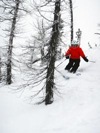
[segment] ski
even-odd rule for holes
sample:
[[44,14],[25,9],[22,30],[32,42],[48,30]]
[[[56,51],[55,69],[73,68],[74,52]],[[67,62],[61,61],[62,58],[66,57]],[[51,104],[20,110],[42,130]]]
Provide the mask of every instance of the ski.
[[82,74],[80,73],[76,73],[76,76],[80,76]]
[[60,74],[63,78],[67,80],[71,78],[69,76],[65,76],[63,73],[58,70],[57,71],[57,67],[56,70],[59,74],[60,72]]
[[62,77],[67,80],[71,78],[62,74]]

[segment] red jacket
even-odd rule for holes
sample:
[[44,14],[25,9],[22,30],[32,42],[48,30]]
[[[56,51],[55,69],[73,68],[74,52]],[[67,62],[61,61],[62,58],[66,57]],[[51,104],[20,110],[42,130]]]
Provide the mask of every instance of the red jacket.
[[85,55],[83,51],[79,46],[75,47],[76,46],[71,46],[66,53],[65,56],[70,56],[71,59],[80,59],[80,57],[84,58],[85,56]]

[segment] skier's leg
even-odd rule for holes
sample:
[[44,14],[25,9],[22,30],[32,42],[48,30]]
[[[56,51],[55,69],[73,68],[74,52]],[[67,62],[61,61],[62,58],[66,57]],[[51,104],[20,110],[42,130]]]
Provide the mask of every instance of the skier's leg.
[[78,60],[75,60],[75,62],[73,66],[73,67],[70,72],[71,72],[75,73],[77,70],[80,64],[80,59],[76,59]]
[[69,59],[69,63],[68,64],[65,68],[65,70],[70,70],[73,65],[73,59]]

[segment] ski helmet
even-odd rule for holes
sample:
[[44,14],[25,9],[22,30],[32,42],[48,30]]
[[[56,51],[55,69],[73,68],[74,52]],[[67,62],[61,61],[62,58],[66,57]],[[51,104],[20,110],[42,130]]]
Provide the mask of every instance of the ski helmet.
[[75,40],[74,39],[71,43],[72,46],[75,46],[79,45],[79,42]]

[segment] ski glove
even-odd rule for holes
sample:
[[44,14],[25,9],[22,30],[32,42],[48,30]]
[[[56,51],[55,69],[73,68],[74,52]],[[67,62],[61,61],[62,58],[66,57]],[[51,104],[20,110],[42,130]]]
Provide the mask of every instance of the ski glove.
[[69,59],[69,56],[66,56],[66,59]]
[[82,58],[87,62],[90,61],[85,57]]

